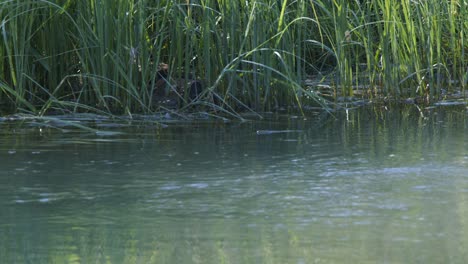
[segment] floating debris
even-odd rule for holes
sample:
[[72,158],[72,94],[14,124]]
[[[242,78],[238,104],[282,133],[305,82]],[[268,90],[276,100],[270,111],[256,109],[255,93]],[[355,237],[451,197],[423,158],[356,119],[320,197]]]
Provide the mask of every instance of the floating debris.
[[110,131],[95,131],[96,135],[101,136],[113,136],[126,134],[124,132]]
[[468,103],[464,101],[439,101],[441,102],[437,102],[433,105],[438,106],[460,106],[465,105]]
[[257,130],[256,133],[258,135],[268,135],[272,134],[287,133],[299,133],[304,132],[301,130]]

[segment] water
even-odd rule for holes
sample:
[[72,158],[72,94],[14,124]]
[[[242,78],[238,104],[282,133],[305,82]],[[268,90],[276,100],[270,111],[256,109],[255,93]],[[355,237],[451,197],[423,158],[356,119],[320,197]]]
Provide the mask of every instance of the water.
[[433,108],[420,112],[414,107],[401,110],[385,110],[373,108],[336,113],[336,119],[313,116],[306,119],[283,116],[267,116],[266,121],[217,123],[175,123],[164,129],[137,124],[82,121],[83,124],[118,133],[94,133],[68,127],[49,128],[35,122],[22,123],[1,121],[0,129],[0,263],[434,263],[468,263],[468,146],[467,142],[468,116],[465,108]]

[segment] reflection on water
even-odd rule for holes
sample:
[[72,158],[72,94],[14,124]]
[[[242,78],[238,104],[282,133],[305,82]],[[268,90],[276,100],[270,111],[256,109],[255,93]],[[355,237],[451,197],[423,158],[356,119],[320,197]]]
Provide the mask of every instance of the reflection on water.
[[[273,116],[264,121],[215,124],[172,124],[163,130],[146,126],[110,125],[105,127],[125,133],[100,135],[83,131],[21,126],[6,122],[0,124],[0,263],[466,263],[468,259],[468,148],[466,141],[468,127],[466,109],[430,109],[420,114],[416,108],[388,111],[368,108],[349,112],[348,116],[335,113],[337,119],[319,120],[313,117],[306,120]],[[280,131],[276,133],[257,133],[257,131]]]

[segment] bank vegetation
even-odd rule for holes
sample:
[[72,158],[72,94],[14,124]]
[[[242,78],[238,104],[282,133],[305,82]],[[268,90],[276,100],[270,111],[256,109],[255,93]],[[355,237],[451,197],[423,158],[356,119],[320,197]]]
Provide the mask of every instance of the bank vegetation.
[[468,78],[468,3],[463,0],[423,0],[401,1],[377,0],[360,1],[336,0],[259,0],[237,1],[209,0],[1,0],[0,11],[0,108],[3,113],[23,112],[38,115],[60,112],[99,112],[119,114],[144,113],[148,114],[164,111],[204,111],[230,114],[248,111],[270,111],[291,107],[300,110],[309,107],[330,107],[340,100],[391,98],[395,99],[420,98],[427,103],[451,94],[464,94]]

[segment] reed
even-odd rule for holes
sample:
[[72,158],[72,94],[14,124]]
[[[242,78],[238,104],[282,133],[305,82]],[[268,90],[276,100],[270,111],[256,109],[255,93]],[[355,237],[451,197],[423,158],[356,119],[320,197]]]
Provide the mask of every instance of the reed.
[[[165,109],[156,100],[155,93],[172,98],[181,110],[207,109],[221,109],[234,114],[239,111],[262,111],[294,106],[302,109],[303,105],[327,106],[318,92],[318,84],[327,84],[334,92],[334,96],[353,96],[357,89],[370,96],[389,96],[402,97],[425,96],[433,100],[446,92],[465,91],[468,78],[468,67],[466,35],[468,27],[468,7],[465,1],[396,1],[374,0],[367,1],[281,0],[228,1],[214,0],[108,1],[100,0],[3,0],[0,9],[0,107],[14,112],[47,113],[51,108],[67,111],[87,111],[97,109],[113,113],[153,112]],[[190,81],[199,80],[205,90],[193,102],[190,97]],[[159,74],[161,62],[167,65],[167,75],[161,79]],[[313,79],[313,85],[305,85],[306,79]]]

